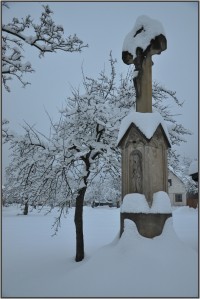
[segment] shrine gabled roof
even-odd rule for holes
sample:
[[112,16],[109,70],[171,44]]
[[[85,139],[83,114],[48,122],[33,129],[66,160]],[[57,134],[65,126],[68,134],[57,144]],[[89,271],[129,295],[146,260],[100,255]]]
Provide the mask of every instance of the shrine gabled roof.
[[169,144],[170,147],[171,145],[169,134],[164,120],[161,115],[157,112],[149,113],[143,113],[132,111],[122,120],[120,127],[117,142],[118,146],[120,142],[128,130],[132,123],[133,124],[143,133],[143,134],[149,141],[153,136],[159,125],[161,126],[164,132],[166,138]]

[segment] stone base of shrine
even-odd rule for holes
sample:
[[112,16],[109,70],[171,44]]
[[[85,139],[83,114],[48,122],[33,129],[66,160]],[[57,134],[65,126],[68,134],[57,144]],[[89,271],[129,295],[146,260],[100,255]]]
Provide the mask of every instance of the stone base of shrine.
[[172,215],[171,213],[125,213],[125,212],[120,214],[120,238],[124,230],[124,220],[127,219],[131,220],[135,223],[137,228],[140,235],[147,238],[153,238],[162,234],[163,228],[167,219],[173,216]]

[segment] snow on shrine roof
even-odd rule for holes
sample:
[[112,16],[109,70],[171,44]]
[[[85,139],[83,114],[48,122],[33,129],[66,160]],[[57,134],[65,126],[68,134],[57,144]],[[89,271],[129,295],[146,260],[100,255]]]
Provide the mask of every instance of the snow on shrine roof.
[[162,25],[159,21],[152,19],[147,16],[143,15],[139,17],[138,17],[135,24],[133,28],[126,36],[124,40],[122,51],[127,51],[133,55],[133,57],[136,56],[136,49],[139,47],[143,49],[144,52],[148,46],[149,46],[152,39],[155,39],[155,37],[160,35],[161,34],[165,35],[164,29]]
[[151,139],[159,125],[161,125],[164,131],[170,145],[170,139],[166,124],[165,124],[164,120],[161,115],[157,112],[149,113],[143,113],[132,111],[122,120],[120,127],[118,135],[117,144],[118,145],[132,123],[136,125],[140,131],[144,134],[147,139]]

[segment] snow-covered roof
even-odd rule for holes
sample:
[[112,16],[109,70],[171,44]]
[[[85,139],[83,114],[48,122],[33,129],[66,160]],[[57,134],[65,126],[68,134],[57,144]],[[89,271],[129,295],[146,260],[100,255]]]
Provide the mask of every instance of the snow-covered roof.
[[146,49],[150,44],[151,40],[160,35],[161,34],[165,35],[164,29],[162,25],[159,21],[152,19],[147,16],[143,15],[139,17],[138,17],[135,24],[133,28],[126,36],[124,40],[122,51],[127,51],[133,55],[133,58],[136,54],[136,49],[139,47],[143,49],[144,52]]
[[195,160],[190,164],[189,171],[189,175],[191,175],[195,173],[198,173],[198,162],[199,161]]
[[175,171],[173,167],[169,165],[168,168],[169,171],[175,176],[184,184],[185,184],[183,178],[183,174],[179,171]]
[[126,133],[128,129],[132,123],[136,125],[140,131],[144,134],[147,139],[151,139],[159,125],[161,125],[170,144],[170,139],[167,127],[164,120],[161,115],[157,112],[149,113],[142,113],[133,111],[129,111],[131,112],[125,117],[124,118],[121,123],[118,135],[117,144],[118,144]]

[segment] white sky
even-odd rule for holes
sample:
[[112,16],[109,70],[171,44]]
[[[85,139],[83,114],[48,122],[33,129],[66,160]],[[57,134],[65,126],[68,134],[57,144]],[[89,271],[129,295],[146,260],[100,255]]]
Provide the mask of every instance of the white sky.
[[[85,48],[82,53],[66,53],[58,52],[54,54],[47,53],[44,58],[40,59],[37,50],[26,46],[25,58],[32,63],[35,72],[23,78],[32,84],[22,89],[20,82],[13,80],[10,94],[3,89],[2,96],[2,116],[10,121],[11,129],[22,133],[21,124],[25,121],[31,124],[36,124],[39,131],[48,132],[49,122],[45,112],[45,108],[55,121],[58,116],[58,109],[62,107],[67,97],[71,95],[70,90],[70,85],[77,88],[82,84],[81,66],[83,62],[85,74],[91,77],[97,77],[99,73],[104,67],[108,68],[109,53],[112,49],[113,57],[117,59],[117,73],[126,72],[128,67],[122,62],[121,55],[124,38],[133,27],[138,16],[145,15],[160,21],[165,29],[167,41],[167,50],[160,55],[153,55],[153,79],[160,83],[169,89],[177,92],[177,97],[185,102],[183,108],[172,107],[172,111],[183,115],[177,116],[179,122],[192,131],[193,135],[187,137],[187,142],[176,148],[179,153],[194,159],[198,157],[198,2],[88,2],[50,2],[50,7],[54,12],[53,18],[56,24],[63,25],[66,36],[76,33],[80,39],[89,44],[89,48]],[[7,23],[12,17],[24,17],[29,14],[37,21],[41,13],[43,3],[23,2],[10,2],[10,9],[2,8],[3,23]],[[3,147],[3,168],[8,164],[8,145]]]

